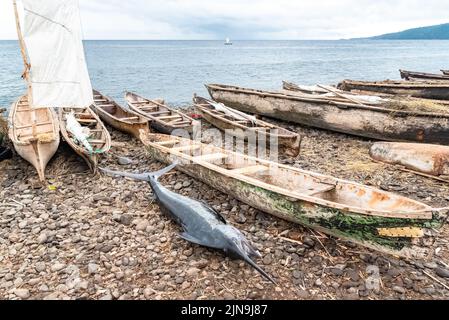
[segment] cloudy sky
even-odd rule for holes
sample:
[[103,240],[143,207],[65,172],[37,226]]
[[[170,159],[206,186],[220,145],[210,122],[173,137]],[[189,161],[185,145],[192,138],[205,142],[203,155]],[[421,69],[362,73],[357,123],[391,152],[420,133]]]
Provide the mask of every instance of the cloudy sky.
[[[79,0],[80,4],[84,38],[90,39],[222,39],[229,36],[233,39],[336,39],[368,36],[404,30],[409,28],[449,22],[449,5],[447,0],[376,0],[227,0],[212,1],[190,0]],[[0,39],[16,39],[12,5],[12,0],[0,0]]]

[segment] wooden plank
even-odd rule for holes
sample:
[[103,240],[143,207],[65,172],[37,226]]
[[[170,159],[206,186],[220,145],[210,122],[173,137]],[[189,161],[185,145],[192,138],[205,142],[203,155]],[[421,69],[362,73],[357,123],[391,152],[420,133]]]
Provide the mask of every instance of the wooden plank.
[[119,120],[124,121],[134,120],[138,120],[140,118],[137,116],[133,116],[135,117],[120,118],[118,118]]
[[257,165],[253,166],[246,167],[230,170],[232,173],[243,174],[252,174],[269,171],[269,167],[261,165]]
[[105,140],[88,140],[89,143],[94,144],[102,144],[106,143]]
[[161,146],[165,146],[175,144],[180,142],[177,140],[169,140],[167,141],[157,142],[157,144]]
[[163,120],[176,119],[181,118],[182,120],[182,117],[178,115],[173,115],[175,116],[166,116],[158,117],[159,120]]
[[53,123],[49,121],[50,122],[45,122],[33,124],[21,126],[16,127],[16,129],[23,129],[32,127],[37,126],[35,127],[39,126],[52,125]]
[[164,111],[152,112],[147,113],[148,115],[155,116],[165,114],[170,114],[171,112],[167,110],[168,111]]
[[97,120],[93,119],[78,119],[77,118],[78,122],[83,123],[89,123],[94,124],[92,123],[97,123]]
[[328,192],[334,190],[336,187],[336,185],[326,185],[322,188],[316,188],[310,192],[306,192],[305,194],[309,196],[313,196],[317,195],[321,193]]
[[212,154],[204,155],[196,157],[193,157],[194,162],[196,160],[207,162],[210,162],[218,160],[226,159],[228,156],[227,154],[221,153],[214,153]]
[[189,146],[184,146],[173,148],[171,150],[179,152],[188,151],[198,149],[202,148],[201,147],[200,145],[187,145]]

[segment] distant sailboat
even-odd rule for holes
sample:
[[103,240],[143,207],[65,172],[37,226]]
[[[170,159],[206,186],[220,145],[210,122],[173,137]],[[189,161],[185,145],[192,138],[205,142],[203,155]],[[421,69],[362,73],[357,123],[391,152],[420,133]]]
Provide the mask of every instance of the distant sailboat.
[[226,38],[225,41],[225,45],[233,45],[233,44],[230,40],[230,38]]

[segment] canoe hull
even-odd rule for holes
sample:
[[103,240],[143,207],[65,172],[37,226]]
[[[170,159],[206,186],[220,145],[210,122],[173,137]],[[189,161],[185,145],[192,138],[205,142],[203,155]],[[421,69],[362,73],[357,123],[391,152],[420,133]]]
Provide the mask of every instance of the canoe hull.
[[380,229],[403,228],[440,228],[444,222],[444,216],[434,213],[432,219],[427,220],[399,218],[390,218],[375,216],[369,216],[352,213],[310,202],[297,199],[293,199],[241,180],[226,175],[216,170],[187,161],[185,157],[173,154],[149,140],[144,142],[151,157],[161,162],[168,164],[178,161],[178,169],[186,174],[207,184],[214,188],[239,200],[257,209],[285,220],[299,224],[339,238],[345,239],[375,250],[408,258],[427,258],[433,251],[427,246],[431,238],[427,237],[418,239],[390,237],[378,234]]
[[[9,122],[12,124],[9,131],[9,137],[12,142],[17,153],[35,168],[41,182],[45,182],[45,168],[58,149],[60,143],[59,126],[59,122],[56,114],[53,109],[49,108],[45,109],[39,109],[39,111],[22,111],[18,109],[25,107],[26,102],[20,105],[21,101],[24,101],[25,97],[23,97],[11,106]],[[31,126],[32,112],[36,112],[36,123],[47,123],[45,132],[42,132],[43,126],[36,127],[37,132],[27,141],[21,140],[18,136],[20,130],[27,130],[31,133],[32,128],[26,129],[18,129],[26,125]],[[39,137],[39,132],[46,136]],[[49,134],[50,130],[53,132]]]
[[149,133],[149,129],[147,121],[139,123],[129,123],[123,122],[113,118],[109,114],[105,112],[97,111],[99,109],[95,109],[100,118],[103,122],[120,131],[131,135],[140,141],[140,135],[141,129],[145,133]]
[[99,134],[104,141],[100,147],[94,153],[90,153],[86,148],[75,143],[70,137],[65,125],[65,114],[70,111],[70,109],[66,110],[62,108],[58,109],[58,114],[61,125],[61,133],[64,139],[67,143],[87,164],[92,173],[95,174],[97,173],[99,159],[101,155],[109,151],[111,147],[111,139],[110,135],[108,131],[100,119],[94,111],[89,107],[81,109],[81,113],[87,114],[87,117],[96,121],[95,128],[100,132]]
[[433,117],[426,117],[411,115],[400,116],[393,113],[380,112],[373,110],[363,110],[359,108],[343,107],[325,103],[318,103],[303,101],[299,99],[285,99],[268,95],[263,95],[222,90],[215,87],[208,87],[209,93],[214,100],[224,103],[231,107],[242,111],[265,116],[281,120],[332,131],[379,140],[390,141],[410,141],[424,143],[449,144],[449,118]]
[[[144,135],[149,133],[149,128],[148,121],[138,114],[127,110],[110,98],[101,94],[99,91],[94,90],[94,101],[101,98],[103,102],[107,107],[94,103],[93,109],[104,123],[105,123],[120,131],[131,135],[137,139],[140,140],[141,131]],[[130,120],[131,117],[136,117],[136,119]],[[109,111],[111,112],[115,111],[115,114],[107,112]]]
[[405,83],[401,84],[391,83],[375,83],[351,81],[345,80],[338,85],[338,89],[349,91],[355,90],[360,91],[367,91],[381,93],[385,94],[400,95],[421,98],[440,100],[449,100],[449,84],[445,85],[439,84],[432,85],[420,84],[413,82],[413,85]]
[[[302,139],[300,135],[296,135],[291,137],[281,136],[276,137],[280,153],[292,157],[297,157],[300,153],[300,148]],[[224,131],[227,130],[233,130],[237,137],[247,140],[249,135],[248,130],[244,130],[235,126],[230,123],[225,122],[218,118],[211,115],[207,112],[205,112],[198,108],[198,111],[201,115],[203,119],[210,123],[214,126]],[[264,131],[258,131],[257,133],[253,133],[255,137],[259,136],[264,136],[267,146],[270,148],[271,134]]]
[[446,75],[417,72],[402,70],[400,70],[400,74],[402,79],[414,81],[412,80],[434,80],[445,81],[449,81],[449,76]]

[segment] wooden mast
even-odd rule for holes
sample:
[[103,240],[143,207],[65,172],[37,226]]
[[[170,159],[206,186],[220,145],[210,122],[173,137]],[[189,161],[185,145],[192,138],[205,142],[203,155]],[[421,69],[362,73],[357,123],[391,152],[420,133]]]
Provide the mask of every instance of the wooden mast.
[[28,90],[29,102],[31,106],[31,90],[32,88],[30,76],[30,69],[31,67],[28,61],[27,55],[26,52],[26,46],[24,41],[20,23],[16,0],[13,0],[14,11],[15,13],[16,25],[21,52],[25,68],[24,72],[22,76],[27,82],[28,86]]
[[[16,25],[21,52],[25,69],[22,77],[27,83],[27,87],[28,105],[31,110],[33,103],[32,96],[32,85],[30,75],[30,70],[31,66],[28,60],[26,50],[26,45],[24,41],[18,11],[17,4],[16,0],[13,0],[14,14],[15,12]],[[35,137],[36,131],[36,115],[34,110],[31,111],[31,116],[33,123],[33,128],[32,126],[33,133],[33,137]]]

